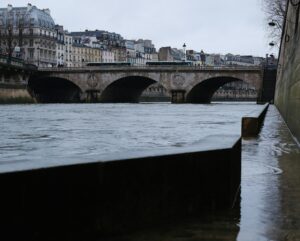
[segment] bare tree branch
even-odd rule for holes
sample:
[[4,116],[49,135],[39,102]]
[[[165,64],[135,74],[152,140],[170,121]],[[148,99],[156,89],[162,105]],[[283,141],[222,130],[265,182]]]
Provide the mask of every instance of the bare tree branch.
[[276,25],[268,28],[269,36],[271,40],[279,43],[280,42],[281,34],[283,30],[283,24],[285,16],[285,12],[286,8],[287,0],[262,0],[263,2],[263,11],[265,12],[266,16],[266,20],[268,23],[272,22]]

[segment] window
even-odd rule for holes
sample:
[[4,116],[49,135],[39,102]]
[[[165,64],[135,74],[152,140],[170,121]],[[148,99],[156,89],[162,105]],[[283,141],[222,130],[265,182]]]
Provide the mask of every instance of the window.
[[30,39],[30,47],[33,47],[33,39]]
[[33,59],[34,53],[32,49],[28,51],[30,52],[29,53],[30,59]]
[[34,18],[30,18],[30,26],[33,26],[34,24]]

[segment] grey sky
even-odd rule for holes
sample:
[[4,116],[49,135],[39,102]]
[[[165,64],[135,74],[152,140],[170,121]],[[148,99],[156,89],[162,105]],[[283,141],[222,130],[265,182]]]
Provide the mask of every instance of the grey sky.
[[119,33],[126,39],[136,39],[141,38],[148,39],[152,39],[157,48],[164,46],[169,46],[181,48],[184,42],[187,44],[187,49],[202,50],[209,53],[218,53],[249,54],[261,56],[276,51],[269,48],[264,17],[261,7],[261,0],[143,0],[83,0],[83,1],[71,0],[0,0],[0,7],[6,7],[9,2],[14,6],[25,6],[29,2],[39,8],[49,8],[56,23],[62,25],[70,31],[90,29],[95,29],[111,31]]

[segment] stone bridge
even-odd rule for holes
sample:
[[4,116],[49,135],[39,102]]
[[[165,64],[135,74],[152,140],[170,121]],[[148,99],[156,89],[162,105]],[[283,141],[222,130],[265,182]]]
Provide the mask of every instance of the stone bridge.
[[30,77],[27,86],[38,102],[50,103],[55,102],[109,102],[113,103],[122,102],[138,102],[143,91],[152,84],[158,83],[164,87],[171,96],[172,103],[209,103],[214,93],[222,86],[227,83],[241,80],[249,84],[255,88],[258,93],[261,93],[263,78],[263,70],[259,67],[210,67],[188,66],[149,66],[137,67],[125,66],[119,67],[104,66],[100,67],[66,68],[47,68],[41,69]]

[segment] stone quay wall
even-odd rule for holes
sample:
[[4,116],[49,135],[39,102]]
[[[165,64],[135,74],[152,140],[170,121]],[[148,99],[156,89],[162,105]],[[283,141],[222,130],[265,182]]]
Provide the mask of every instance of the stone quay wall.
[[263,110],[257,111],[253,111],[255,112],[250,113],[242,118],[242,127],[241,134],[242,132],[242,137],[257,137],[258,133],[259,134],[264,122],[265,117],[268,110],[269,104],[265,104],[262,109]]
[[16,84],[6,84],[0,83],[0,104],[4,104],[29,103],[35,103],[35,101],[31,96],[28,91],[26,87],[26,85]]
[[211,212],[220,209],[231,209],[235,204],[239,205],[241,174],[241,139],[237,136],[220,136],[205,139],[201,145],[190,147],[160,151],[159,150],[132,154],[121,153],[117,155],[105,157],[99,157],[101,161],[87,163],[63,160],[59,162],[51,160],[44,160],[21,163],[5,163],[0,166],[0,188],[1,192],[0,207],[0,222],[2,229],[0,238],[4,240],[99,240],[99,237],[129,232],[141,228],[188,217],[198,217],[207,212]]
[[299,12],[300,5],[288,0],[287,13],[282,37],[279,61],[278,65],[277,80],[275,96],[275,104],[279,110],[292,133],[299,142],[300,140],[300,40],[299,42],[300,35]]

